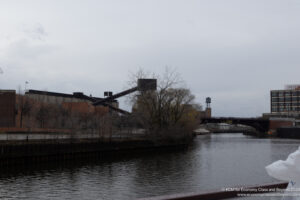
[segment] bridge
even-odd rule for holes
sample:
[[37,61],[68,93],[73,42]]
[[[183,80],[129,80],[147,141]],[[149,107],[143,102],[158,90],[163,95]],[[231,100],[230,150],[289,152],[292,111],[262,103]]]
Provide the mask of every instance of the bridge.
[[219,118],[214,117],[212,118],[202,118],[200,124],[213,123],[221,123],[236,124],[240,124],[250,126],[254,128],[259,132],[264,133],[268,132],[270,129],[270,121],[269,119],[261,118],[244,118],[226,117],[217,117]]

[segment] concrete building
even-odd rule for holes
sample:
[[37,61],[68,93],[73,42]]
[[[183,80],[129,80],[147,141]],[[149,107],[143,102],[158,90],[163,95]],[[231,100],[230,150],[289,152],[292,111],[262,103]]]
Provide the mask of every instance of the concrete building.
[[300,115],[300,85],[289,85],[283,90],[271,90],[270,95],[271,102],[270,103],[271,111],[271,115],[286,116],[290,116],[299,117]]

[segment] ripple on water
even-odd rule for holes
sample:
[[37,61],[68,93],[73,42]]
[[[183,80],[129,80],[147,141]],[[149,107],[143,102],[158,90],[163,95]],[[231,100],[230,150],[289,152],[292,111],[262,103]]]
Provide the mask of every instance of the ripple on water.
[[131,153],[127,155],[112,157],[100,160],[76,161],[65,163],[50,163],[37,166],[29,166],[3,171],[0,176],[0,190],[1,198],[8,199],[130,199],[176,193],[195,192],[213,189],[219,189],[226,186],[259,184],[264,183],[277,182],[266,174],[264,167],[274,161],[280,159],[285,159],[288,154],[296,150],[300,144],[299,140],[273,139],[261,139],[245,136],[241,134],[220,134],[208,136],[200,136],[196,138],[192,146],[186,149],[164,150],[149,151],[141,153]]

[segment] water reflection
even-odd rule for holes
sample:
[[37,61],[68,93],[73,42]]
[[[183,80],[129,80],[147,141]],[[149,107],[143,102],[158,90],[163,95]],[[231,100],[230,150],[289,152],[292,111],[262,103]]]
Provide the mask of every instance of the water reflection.
[[299,140],[267,139],[259,139],[237,134],[220,134],[208,136],[199,136],[189,148],[170,149],[166,150],[161,149],[130,153],[113,153],[105,157],[68,162],[47,163],[34,166],[16,167],[2,170],[0,174],[0,194],[5,198],[30,199],[34,198],[43,199],[128,199],[185,192],[195,192],[213,189],[219,189],[226,186],[268,183],[277,182],[266,174],[264,167],[275,160],[285,159],[288,154],[296,150],[299,145]]

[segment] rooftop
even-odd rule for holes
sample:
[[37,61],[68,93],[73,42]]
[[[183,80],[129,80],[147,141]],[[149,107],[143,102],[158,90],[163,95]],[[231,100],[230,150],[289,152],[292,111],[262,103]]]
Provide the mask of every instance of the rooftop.
[[[61,93],[55,92],[42,91],[38,90],[31,90],[33,89],[29,90],[24,94],[36,94],[41,95],[54,96],[58,97],[73,98],[89,100],[91,101],[96,100],[101,100],[104,98],[88,96],[81,92],[75,92],[72,94]],[[115,99],[113,102],[117,102]]]

